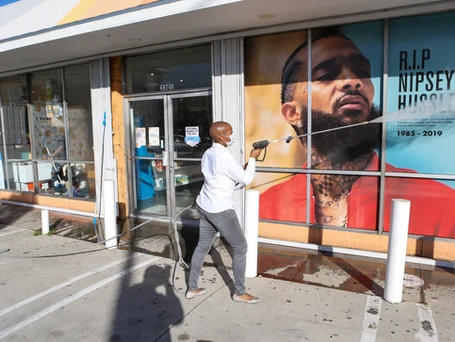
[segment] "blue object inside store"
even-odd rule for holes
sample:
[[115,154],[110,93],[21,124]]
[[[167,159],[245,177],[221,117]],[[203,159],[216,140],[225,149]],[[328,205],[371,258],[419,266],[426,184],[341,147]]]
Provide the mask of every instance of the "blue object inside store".
[[[136,160],[136,177],[137,199],[142,201],[153,198],[155,194],[153,170],[151,165],[150,160]],[[136,156],[141,157],[154,157],[154,153],[148,153],[146,146],[142,146],[136,149]]]

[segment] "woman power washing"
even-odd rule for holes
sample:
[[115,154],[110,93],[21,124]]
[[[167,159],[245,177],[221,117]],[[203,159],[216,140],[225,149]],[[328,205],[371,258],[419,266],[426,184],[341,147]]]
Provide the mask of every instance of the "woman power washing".
[[199,195],[196,200],[200,219],[200,230],[198,244],[192,257],[188,287],[186,298],[191,299],[197,296],[203,295],[207,292],[205,288],[198,288],[198,281],[203,262],[219,232],[233,249],[233,267],[235,282],[235,290],[232,299],[237,302],[253,304],[259,302],[259,298],[246,293],[245,278],[247,244],[234,208],[234,188],[246,186],[251,183],[254,177],[256,158],[261,154],[261,149],[251,149],[249,161],[245,168],[239,165],[227,148],[234,143],[232,126],[226,122],[220,121],[212,124],[210,128],[210,135],[213,141],[212,147],[205,152],[202,158],[202,172],[204,176],[204,184]]

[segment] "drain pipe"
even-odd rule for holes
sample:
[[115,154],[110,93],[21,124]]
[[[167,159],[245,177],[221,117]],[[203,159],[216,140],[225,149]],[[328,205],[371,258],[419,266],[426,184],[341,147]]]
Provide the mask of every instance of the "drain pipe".
[[384,299],[391,303],[399,303],[402,301],[403,289],[403,283],[405,267],[407,243],[411,201],[403,199],[392,199],[392,206],[390,232],[388,246],[386,273],[385,279]]
[[248,247],[246,259],[246,271],[245,276],[248,278],[255,278],[257,275],[258,253],[258,237],[259,215],[259,191],[255,190],[247,190],[245,198],[245,236],[247,243]]

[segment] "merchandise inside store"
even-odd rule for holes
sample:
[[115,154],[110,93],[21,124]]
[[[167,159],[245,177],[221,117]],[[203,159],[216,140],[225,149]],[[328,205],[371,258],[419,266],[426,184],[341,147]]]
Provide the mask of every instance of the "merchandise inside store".
[[42,71],[0,79],[1,124],[2,138],[0,142],[0,189],[89,200],[95,200],[95,185],[90,80],[90,65],[78,65],[64,68]]

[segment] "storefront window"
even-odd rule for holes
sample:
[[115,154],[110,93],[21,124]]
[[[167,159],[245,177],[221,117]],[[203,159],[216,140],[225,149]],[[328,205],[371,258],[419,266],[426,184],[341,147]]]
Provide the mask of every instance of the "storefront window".
[[386,177],[385,181],[384,208],[384,230],[389,232],[392,206],[392,200],[396,198],[410,200],[410,210],[409,233],[417,235],[433,236],[455,238],[455,221],[453,207],[453,198],[455,186],[455,181],[445,181],[429,179],[413,178]]
[[2,132],[5,136],[5,141],[7,149],[6,153],[9,159],[30,159],[29,128],[27,114],[27,101],[28,97],[27,84],[27,79],[25,75],[21,75],[0,80],[0,96],[3,113],[4,128]]
[[[73,197],[80,199],[87,199],[95,197],[95,188],[94,165],[90,163],[76,163],[42,162],[38,162],[38,174],[39,182],[38,186],[42,193],[46,193],[57,196]],[[49,175],[51,175],[51,179],[49,180]]]
[[406,120],[392,120],[387,125],[387,141],[386,158],[387,162],[403,169],[402,173],[417,171],[421,173],[442,174],[455,174],[455,159],[449,156],[455,143],[455,58],[455,50],[452,43],[455,38],[455,24],[453,20],[454,12],[450,12],[418,17],[413,17],[390,20],[389,25],[389,56],[388,61],[389,69],[387,97],[388,101],[388,115],[393,116],[397,111],[407,107],[413,109],[410,113],[411,118]]
[[67,160],[66,148],[65,123],[63,104],[62,87],[62,70],[56,70],[34,73],[30,75],[31,81],[31,104],[30,108],[31,112],[30,116],[33,127],[32,132],[34,136],[31,140],[33,142],[33,155],[34,159],[44,159]]
[[82,65],[78,66],[70,67],[64,69],[65,98],[68,116],[68,135],[69,139],[68,143],[69,155],[69,159],[73,160],[88,161],[93,160],[94,156],[93,147],[92,118],[91,107],[90,84],[90,69],[89,65]]
[[194,47],[139,56],[129,57],[126,60],[127,72],[127,93],[138,93],[168,91],[196,88],[211,87],[212,83],[211,66],[211,45]]
[[[2,130],[6,144],[1,140],[1,147],[0,188],[8,188],[14,190],[81,198],[95,199],[94,163],[90,84],[90,65],[80,65],[61,69],[49,70],[0,80],[0,91],[4,126]],[[26,87],[30,83],[30,90]]]
[[1,103],[4,105],[26,105],[28,100],[28,96],[27,79],[26,75],[17,76],[1,79],[0,82],[0,89]]
[[65,186],[67,179],[67,168],[66,164],[62,164],[57,162],[38,162],[37,165],[38,185],[38,189],[43,193],[48,193],[57,195],[64,194],[67,192],[66,186]]
[[[37,105],[47,105],[51,106],[46,110],[49,117],[54,116],[62,116],[59,105],[62,105],[63,98],[62,93],[63,93],[62,84],[62,72],[60,68],[55,70],[45,71],[30,74],[31,94],[31,103]],[[55,113],[53,107],[51,107],[54,103],[56,107]]]
[[[1,148],[0,153],[1,158],[0,181],[0,189],[16,189],[21,186],[18,181],[19,175],[19,166],[27,160],[31,160],[31,153],[27,105],[28,97],[27,79],[26,75],[22,75],[1,79],[0,82],[0,95],[3,118],[2,127],[2,136],[0,140],[0,144]],[[26,175],[21,173],[22,178],[26,178],[30,177],[33,183],[33,174]],[[8,188],[8,177],[10,180]]]
[[[279,141],[269,145],[266,160],[260,166],[282,169],[301,169],[298,173],[285,180],[269,175],[263,184],[256,180],[254,186],[261,188],[260,215],[262,219],[348,228],[389,230],[391,202],[393,198],[406,198],[412,201],[410,234],[455,238],[455,216],[450,210],[455,204],[455,187],[453,181],[442,182],[430,179],[434,174],[450,179],[455,172],[455,163],[449,152],[454,140],[454,61],[455,51],[450,45],[455,27],[452,12],[416,17],[394,19],[387,22],[380,21],[313,29],[309,32],[304,30],[245,39],[245,98],[246,146],[260,140]],[[384,62],[384,25],[388,25],[388,57]],[[383,66],[386,61],[388,66],[388,82],[384,85]],[[400,178],[414,173],[420,173],[419,177]],[[380,177],[381,173],[385,178],[381,194]],[[383,108],[382,101],[387,95],[387,108]],[[318,175],[317,170],[327,171]],[[436,215],[425,215],[432,211]]]
[[[174,144],[174,153],[176,158],[202,158],[203,153],[212,146],[212,138],[208,135],[210,126],[212,122],[212,96],[202,96],[200,97],[191,97],[174,99],[172,104],[173,112]],[[191,131],[195,131],[194,136],[196,139],[193,143],[187,139],[193,132]]]
[[76,198],[86,198],[86,199],[95,197],[95,179],[94,164],[89,164],[75,163],[71,165],[71,186],[72,196]]

